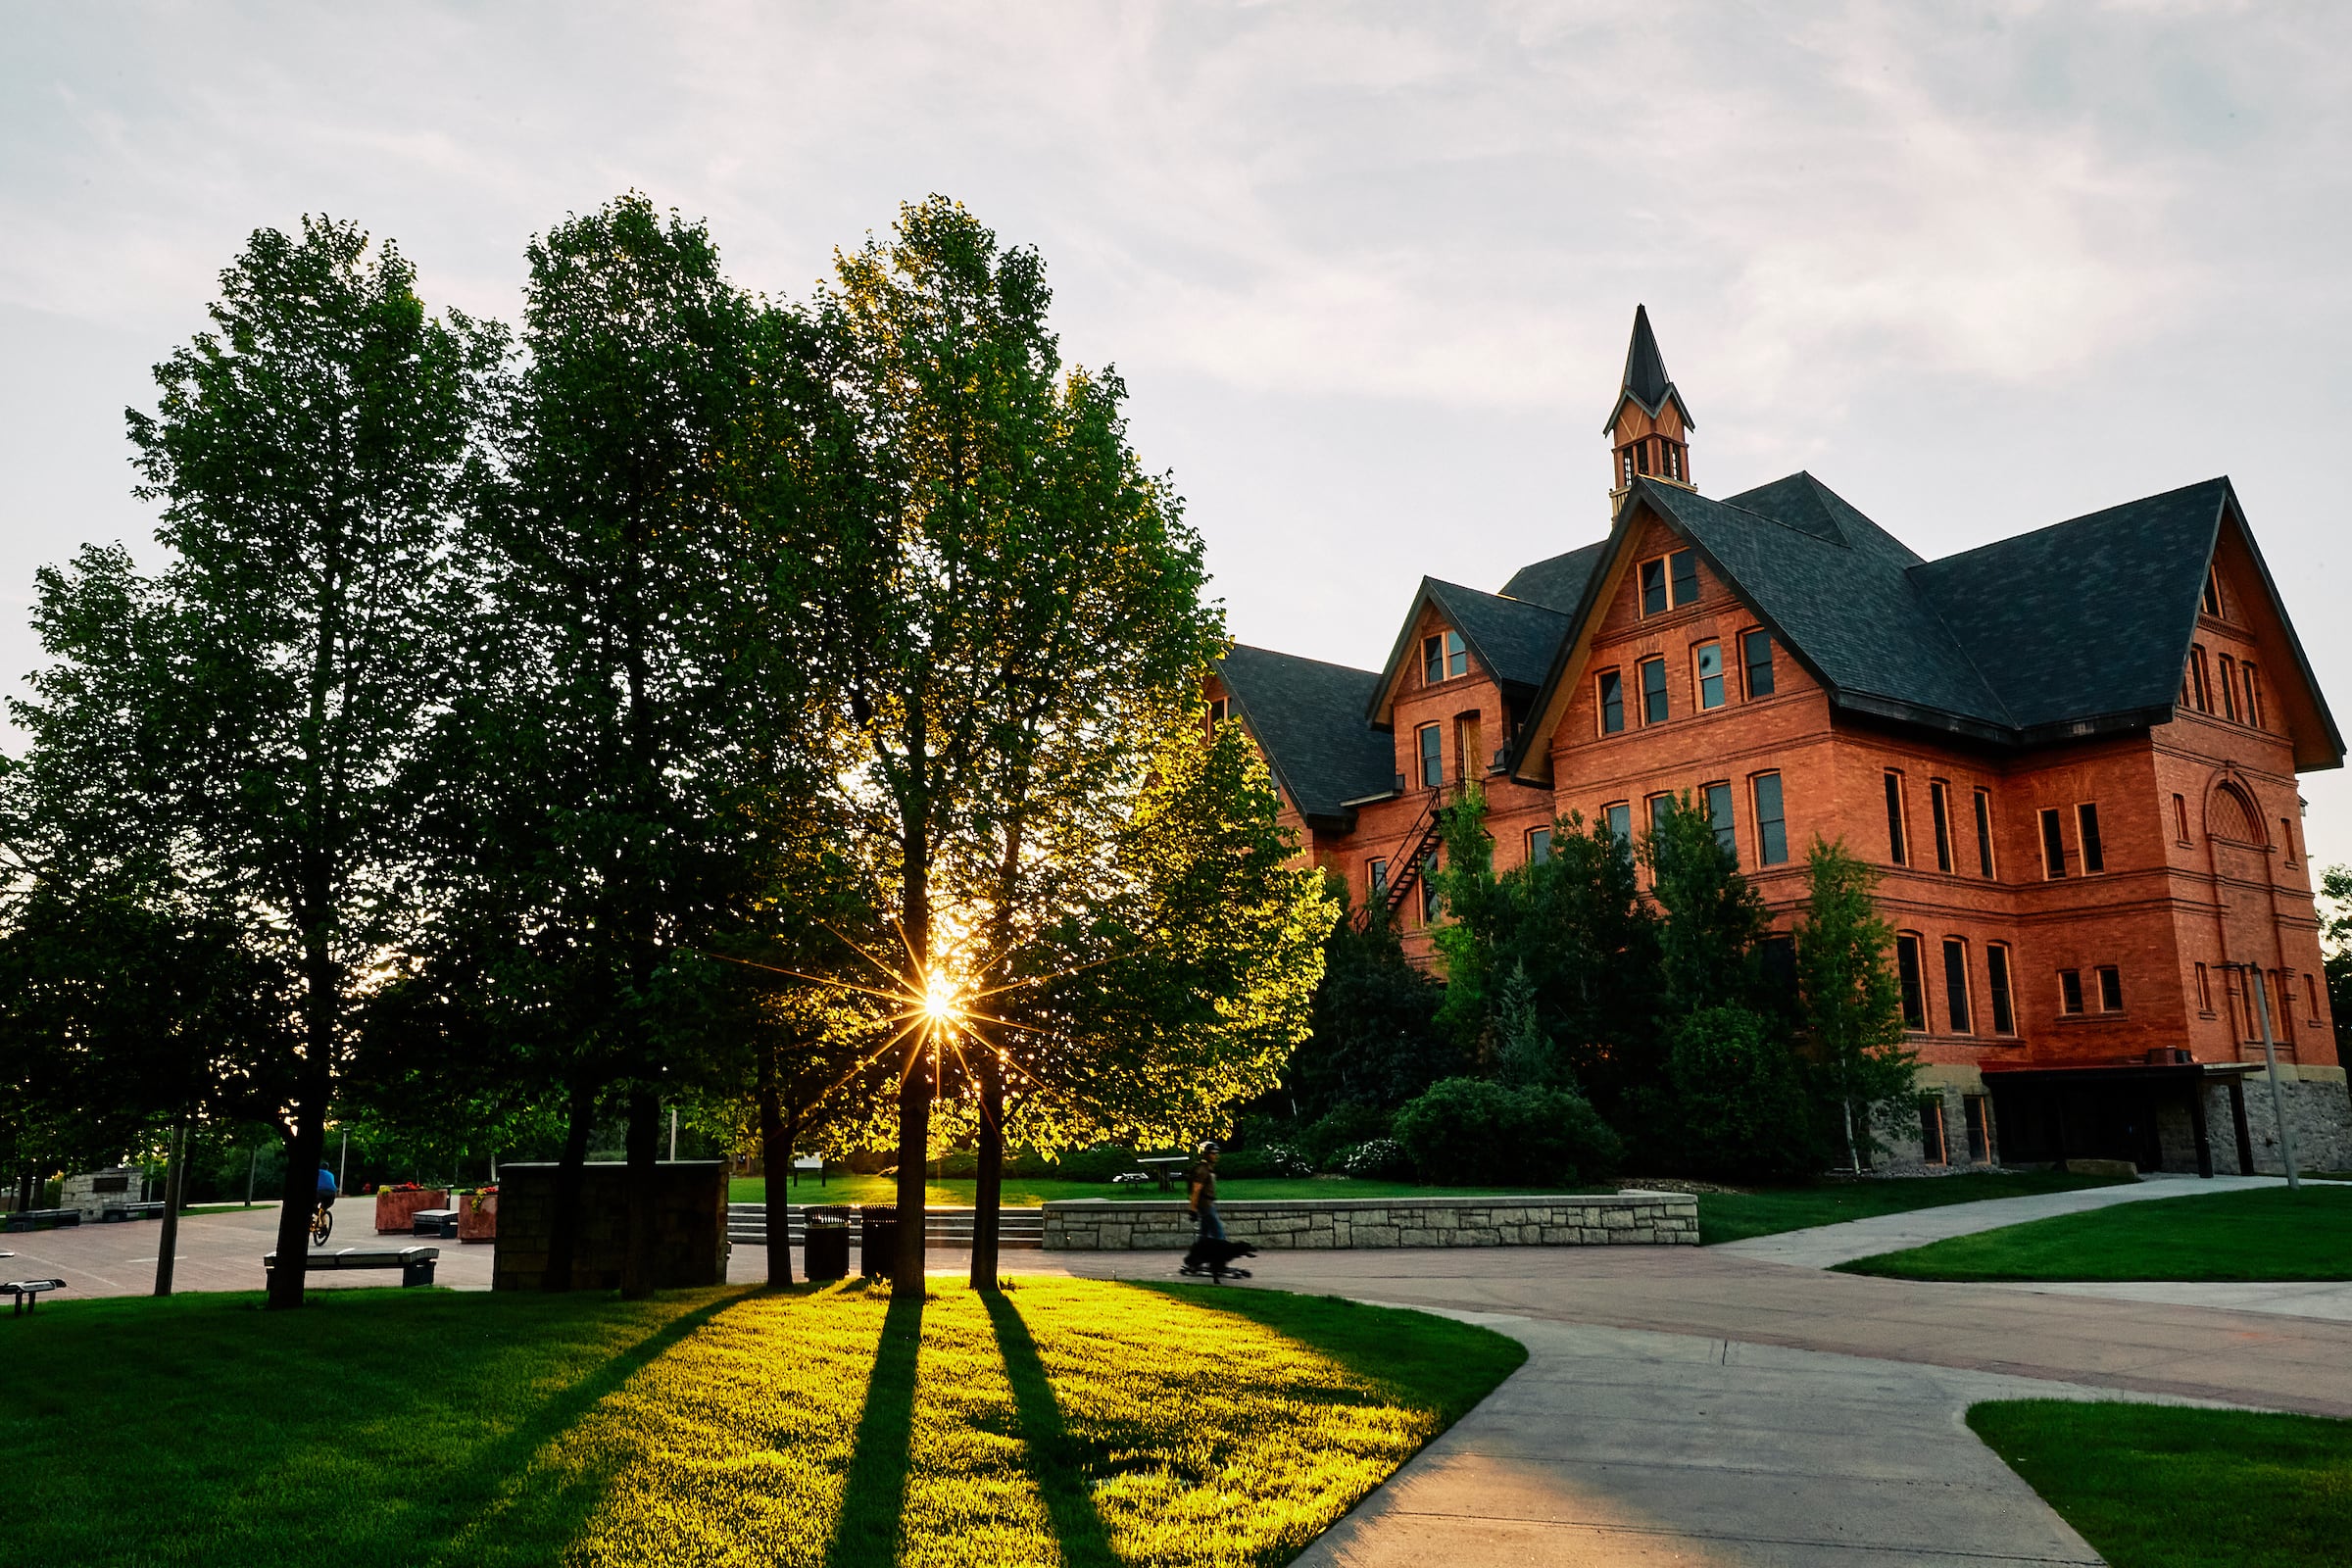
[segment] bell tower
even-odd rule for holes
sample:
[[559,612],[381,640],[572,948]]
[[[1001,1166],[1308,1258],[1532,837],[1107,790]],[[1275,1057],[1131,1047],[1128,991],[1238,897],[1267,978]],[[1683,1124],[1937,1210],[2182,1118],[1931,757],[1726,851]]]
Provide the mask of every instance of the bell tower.
[[1604,429],[1613,443],[1612,518],[1617,514],[1636,475],[1691,488],[1688,439],[1695,424],[1668,375],[1644,307],[1638,305],[1620,392]]

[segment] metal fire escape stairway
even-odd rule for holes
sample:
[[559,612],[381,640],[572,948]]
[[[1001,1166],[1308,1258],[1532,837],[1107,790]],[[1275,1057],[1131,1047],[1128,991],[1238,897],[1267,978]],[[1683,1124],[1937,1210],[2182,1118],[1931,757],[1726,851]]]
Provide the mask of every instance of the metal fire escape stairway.
[[1397,850],[1388,860],[1387,913],[1393,921],[1415,886],[1421,881],[1424,864],[1442,840],[1445,828],[1444,810],[1447,793],[1445,789],[1430,789],[1422,809],[1399,841]]

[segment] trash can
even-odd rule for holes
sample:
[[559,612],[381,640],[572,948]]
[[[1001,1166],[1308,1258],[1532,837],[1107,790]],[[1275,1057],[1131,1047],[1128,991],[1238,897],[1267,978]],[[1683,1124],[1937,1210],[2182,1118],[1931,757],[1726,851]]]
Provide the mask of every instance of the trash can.
[[804,1207],[805,1277],[811,1281],[845,1279],[848,1273],[849,1257],[850,1211],[847,1205],[811,1205]]
[[866,1206],[859,1209],[860,1237],[860,1274],[867,1279],[892,1277],[895,1256],[898,1209],[894,1206]]

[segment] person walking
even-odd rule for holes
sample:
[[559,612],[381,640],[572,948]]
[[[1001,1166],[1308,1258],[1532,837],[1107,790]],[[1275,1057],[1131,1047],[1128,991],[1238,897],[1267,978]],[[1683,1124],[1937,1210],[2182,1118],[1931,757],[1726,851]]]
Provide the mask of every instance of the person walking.
[[1227,1276],[1248,1277],[1250,1272],[1226,1267],[1238,1250],[1229,1243],[1216,1206],[1216,1166],[1222,1147],[1212,1139],[1200,1145],[1196,1161],[1188,1176],[1188,1205],[1197,1220],[1198,1238],[1179,1268],[1182,1273],[1221,1279]]

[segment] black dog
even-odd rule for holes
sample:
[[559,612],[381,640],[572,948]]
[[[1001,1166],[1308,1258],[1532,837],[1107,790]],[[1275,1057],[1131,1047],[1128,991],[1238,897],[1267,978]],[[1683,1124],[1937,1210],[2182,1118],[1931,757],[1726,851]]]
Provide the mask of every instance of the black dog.
[[1227,1278],[1250,1278],[1250,1270],[1231,1266],[1235,1259],[1257,1256],[1257,1249],[1247,1243],[1201,1239],[1186,1254],[1180,1266],[1180,1273],[1191,1276],[1205,1276],[1215,1280]]

